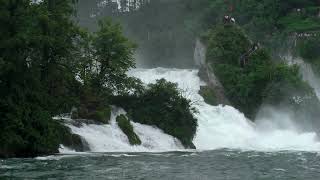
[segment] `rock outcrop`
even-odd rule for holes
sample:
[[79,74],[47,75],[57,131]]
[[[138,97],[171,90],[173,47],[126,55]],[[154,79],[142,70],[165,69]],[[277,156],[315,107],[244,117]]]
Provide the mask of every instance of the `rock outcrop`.
[[197,39],[196,42],[194,54],[194,59],[196,64],[199,68],[199,76],[203,81],[207,83],[208,88],[209,88],[214,92],[216,99],[216,104],[231,105],[225,94],[224,88],[217,77],[216,77],[212,68],[212,64],[206,62],[206,46],[202,43],[200,39]]

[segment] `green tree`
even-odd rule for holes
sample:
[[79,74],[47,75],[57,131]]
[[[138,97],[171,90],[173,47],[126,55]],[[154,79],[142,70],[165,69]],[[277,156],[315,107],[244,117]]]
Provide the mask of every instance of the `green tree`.
[[80,91],[80,104],[77,118],[84,118],[97,120],[101,122],[108,122],[104,116],[110,114],[110,110],[109,106],[111,97],[115,94],[120,94],[127,93],[139,85],[135,78],[128,77],[126,73],[129,69],[135,67],[135,64],[133,56],[136,45],[122,34],[121,25],[113,23],[108,19],[99,22],[99,30],[92,34],[82,31],[80,40],[78,44],[81,50],[78,56],[80,60],[78,65],[80,78],[82,79],[83,85]]
[[94,34],[92,46],[93,46],[95,59],[94,58],[94,63],[97,67],[96,69],[95,86],[98,88],[105,86],[105,85],[113,91],[121,91],[125,89],[126,81],[131,78],[127,78],[126,72],[131,68],[135,67],[135,62],[133,56],[136,45],[133,43],[122,34],[121,26],[118,24],[114,24],[109,20],[99,21],[99,31]]
[[[73,25],[62,20],[70,19],[70,15],[66,8],[71,7],[71,4],[66,4],[61,1],[58,7],[66,6],[59,10],[61,19],[57,18],[55,22],[50,11],[54,11],[54,7],[48,7],[48,2],[45,1],[39,4],[33,4],[28,0],[8,0],[4,1],[0,1],[0,32],[4,35],[0,39],[0,57],[1,61],[0,66],[1,71],[0,76],[0,157],[19,156],[35,156],[41,154],[57,153],[59,144],[63,143],[65,137],[70,135],[68,130],[57,122],[52,119],[52,115],[59,112],[58,107],[62,101],[55,101],[53,96],[58,95],[56,91],[59,85],[53,85],[57,79],[52,77],[63,76],[66,80],[73,75],[65,68],[68,57],[71,57],[68,50],[72,46],[72,41],[64,35],[62,31],[66,29],[73,28]],[[58,20],[62,30],[57,34],[51,33],[53,25],[58,31]],[[51,101],[60,102],[55,104]]]
[[74,68],[78,62],[75,55],[79,50],[77,44],[75,43],[80,37],[79,27],[73,22],[71,18],[74,12],[73,7],[74,0],[44,0],[36,9],[39,14],[37,17],[37,25],[40,36],[37,36],[38,47],[39,53],[32,53],[40,56],[39,60],[41,76],[41,81],[48,93],[50,102],[48,102],[53,112],[64,112],[70,109],[72,105],[76,103],[76,98],[77,94],[74,94],[80,86],[75,79],[75,75],[78,70]]

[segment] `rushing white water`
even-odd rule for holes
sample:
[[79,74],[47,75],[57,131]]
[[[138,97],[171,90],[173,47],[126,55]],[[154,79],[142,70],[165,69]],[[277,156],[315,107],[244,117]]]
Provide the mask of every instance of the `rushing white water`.
[[[126,114],[122,109],[113,108],[110,124],[106,125],[84,124],[80,127],[75,126],[71,124],[67,124],[71,129],[73,133],[77,134],[84,138],[89,144],[90,151],[95,152],[139,152],[162,151],[171,151],[176,150],[183,149],[183,147],[179,141],[175,138],[169,135],[163,133],[160,129],[145,125],[137,123],[131,122],[133,126],[135,132],[139,137],[142,143],[141,145],[137,146],[131,146],[126,135],[121,131],[116,122],[116,117],[121,114]],[[62,153],[64,153],[63,149],[60,149]]]
[[[174,69],[157,68],[153,69],[135,69],[130,71],[127,75],[136,77],[140,79],[146,84],[151,83],[155,83],[157,79],[163,78],[172,82],[177,83],[183,95],[191,100],[194,106],[199,112],[193,115],[198,119],[198,128],[193,142],[198,150],[210,150],[222,148],[227,148],[247,150],[266,151],[299,150],[297,151],[320,151],[320,143],[317,139],[316,133],[312,132],[302,132],[297,129],[295,125],[286,114],[272,110],[269,111],[270,116],[258,119],[255,124],[246,119],[244,115],[234,108],[230,106],[212,106],[205,103],[202,97],[198,94],[201,85],[206,85],[200,79],[197,74],[199,70],[183,69]],[[142,141],[142,145],[136,146],[131,146],[126,136],[118,126],[115,119],[117,115],[126,113],[121,109],[113,108],[110,125],[89,125],[83,124],[80,128],[71,124],[68,125],[71,129],[73,133],[78,134],[86,140],[92,152],[146,152],[183,150],[183,148],[180,142],[175,138],[169,135],[165,134],[157,128],[132,122],[135,131]],[[62,147],[60,152],[70,152],[70,150]]]
[[[270,116],[276,119],[264,119],[256,120],[260,123],[254,124],[246,119],[244,115],[232,107],[228,106],[212,106],[205,103],[203,99],[198,93],[200,86],[204,84],[197,75],[198,70],[174,69],[157,68],[155,69],[136,69],[129,72],[129,75],[139,78],[145,83],[155,83],[156,80],[163,78],[169,81],[177,83],[179,88],[181,88],[184,95],[188,98],[195,102],[194,106],[198,109],[199,113],[193,115],[198,119],[198,127],[196,135],[193,141],[198,150],[209,150],[221,148],[233,148],[247,150],[270,151],[292,150],[313,151],[320,151],[320,142],[317,141],[316,133],[312,132],[300,132],[294,128],[294,125],[285,128],[278,122],[282,122],[284,116]],[[290,121],[290,119],[286,119],[286,122]]]

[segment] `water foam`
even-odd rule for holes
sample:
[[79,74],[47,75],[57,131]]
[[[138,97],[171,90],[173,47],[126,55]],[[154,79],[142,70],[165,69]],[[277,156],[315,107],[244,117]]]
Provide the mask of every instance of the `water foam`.
[[[182,91],[185,96],[195,102],[194,106],[198,109],[199,113],[193,115],[198,119],[198,127],[196,135],[193,141],[198,150],[210,150],[222,148],[229,148],[247,150],[270,151],[294,150],[303,151],[320,151],[320,142],[317,141],[316,133],[312,132],[300,132],[291,127],[287,129],[279,126],[277,123],[283,119],[267,119],[259,120],[260,123],[254,124],[250,121],[246,119],[244,115],[232,107],[228,106],[212,106],[205,103],[203,99],[198,93],[200,86],[204,84],[197,75],[198,70],[156,68],[154,69],[135,69],[127,73],[131,76],[137,77],[147,84],[150,83],[155,83],[157,79],[163,78],[167,80],[178,84],[178,86]],[[261,122],[269,122],[268,128]]]
[[121,114],[125,114],[125,111],[119,108],[113,108],[111,116],[111,120],[110,124],[105,125],[87,124],[83,124],[79,127],[75,126],[71,124],[67,124],[70,128],[73,133],[79,135],[84,138],[87,142],[89,146],[91,152],[149,152],[168,151],[172,151],[176,150],[183,149],[183,147],[179,141],[175,138],[171,136],[166,134],[161,130],[157,128],[132,122],[131,123],[136,133],[139,137],[142,143],[141,145],[137,146],[131,146],[126,135],[121,131],[116,122],[116,117]]

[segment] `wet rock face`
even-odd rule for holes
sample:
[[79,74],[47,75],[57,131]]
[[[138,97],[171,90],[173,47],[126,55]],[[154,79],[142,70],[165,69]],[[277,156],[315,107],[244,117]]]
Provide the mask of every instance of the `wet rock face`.
[[[207,49],[206,45],[202,43],[200,39],[197,39],[195,44],[196,44],[194,52],[194,59],[195,63],[199,66],[199,71],[198,75],[201,79],[207,83],[207,86],[205,87],[206,91],[205,95],[206,94],[210,94],[215,97],[215,101],[214,104],[219,104],[230,105],[230,103],[226,96],[225,97],[224,89],[219,80],[215,75],[211,67],[210,63],[206,62],[206,55]],[[203,92],[202,95],[204,95]]]

